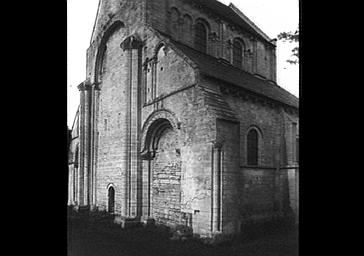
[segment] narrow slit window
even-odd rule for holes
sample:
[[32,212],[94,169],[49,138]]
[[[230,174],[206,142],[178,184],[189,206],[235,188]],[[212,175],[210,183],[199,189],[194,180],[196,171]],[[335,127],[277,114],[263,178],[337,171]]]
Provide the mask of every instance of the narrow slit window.
[[235,67],[242,68],[243,60],[243,47],[242,43],[237,40],[234,40],[233,47],[233,64]]
[[258,132],[254,129],[253,129],[249,131],[247,138],[247,164],[250,165],[258,165]]

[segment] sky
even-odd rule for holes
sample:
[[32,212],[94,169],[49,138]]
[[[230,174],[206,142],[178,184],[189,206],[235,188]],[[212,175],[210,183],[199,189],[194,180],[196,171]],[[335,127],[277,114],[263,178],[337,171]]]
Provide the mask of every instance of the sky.
[[[86,79],[86,51],[89,46],[93,27],[95,20],[99,0],[67,0],[67,118],[67,124],[71,129],[79,103],[79,93],[77,86]],[[299,0],[219,0],[226,5],[232,3],[236,6],[267,35],[271,38],[277,38],[278,33],[297,30],[299,22]],[[291,50],[295,45],[278,40],[276,50],[277,58],[277,84],[282,87],[297,97],[299,96],[299,66],[287,63],[286,60],[291,58]]]

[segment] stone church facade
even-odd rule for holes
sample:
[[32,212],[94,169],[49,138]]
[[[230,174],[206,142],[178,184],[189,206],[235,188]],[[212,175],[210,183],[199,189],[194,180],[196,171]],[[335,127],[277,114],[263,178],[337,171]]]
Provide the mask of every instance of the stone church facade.
[[214,0],[100,0],[90,45],[87,51],[87,72],[85,81],[80,84],[80,105],[72,127],[69,154],[69,189],[68,204],[77,209],[107,211],[124,220],[143,222],[151,220],[168,226],[185,225],[201,236],[212,237],[219,234],[233,234],[244,231],[244,224],[260,221],[266,221],[278,217],[297,217],[298,207],[298,99],[276,84],[276,42],[270,39],[240,11],[233,5],[227,6]]

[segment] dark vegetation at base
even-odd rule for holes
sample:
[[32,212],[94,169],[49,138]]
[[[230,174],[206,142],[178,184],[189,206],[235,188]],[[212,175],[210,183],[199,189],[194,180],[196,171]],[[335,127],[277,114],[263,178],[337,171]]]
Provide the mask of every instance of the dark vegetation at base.
[[182,255],[186,256],[191,255],[202,256],[233,255],[256,256],[293,256],[298,255],[298,237],[296,228],[291,225],[285,225],[274,223],[246,226],[244,233],[228,241],[217,244],[211,244],[204,240],[190,237],[184,240],[174,240],[176,232],[172,232],[170,228],[163,226],[153,226],[145,227],[139,226],[122,230],[120,226],[113,224],[113,217],[105,213],[76,213],[69,211],[68,218],[68,256],[117,256],[145,256],[152,255],[165,256],[170,255],[177,256]]

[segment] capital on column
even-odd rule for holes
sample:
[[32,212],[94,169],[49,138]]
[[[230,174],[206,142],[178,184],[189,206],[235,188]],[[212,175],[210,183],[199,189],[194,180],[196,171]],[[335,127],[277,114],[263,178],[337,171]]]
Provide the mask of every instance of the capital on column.
[[84,91],[89,90],[93,87],[89,81],[87,80],[81,83],[77,86],[79,90],[80,91]]
[[212,141],[213,147],[215,149],[221,149],[224,143],[224,141],[222,140],[214,140],[216,141]]
[[138,49],[142,47],[142,42],[139,37],[138,35],[134,34],[125,39],[120,45],[120,46],[124,51],[127,50],[134,49]]

